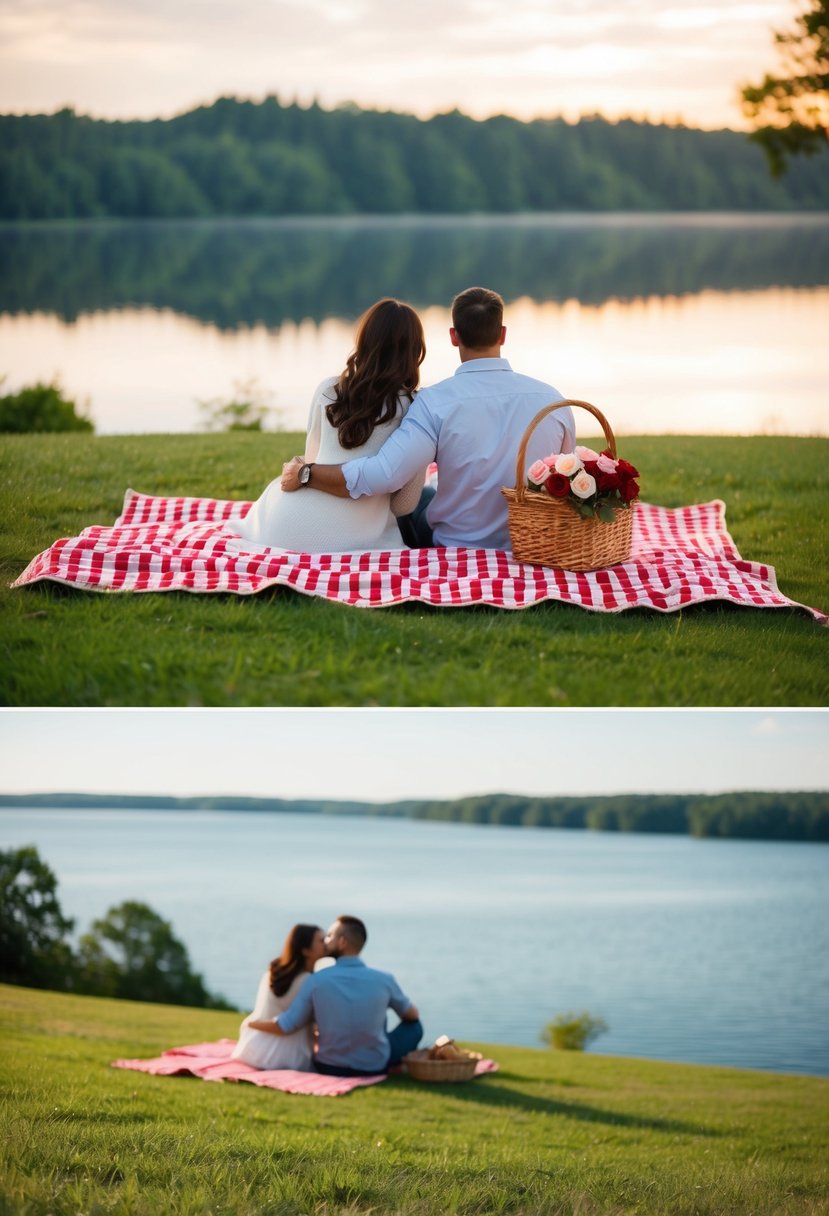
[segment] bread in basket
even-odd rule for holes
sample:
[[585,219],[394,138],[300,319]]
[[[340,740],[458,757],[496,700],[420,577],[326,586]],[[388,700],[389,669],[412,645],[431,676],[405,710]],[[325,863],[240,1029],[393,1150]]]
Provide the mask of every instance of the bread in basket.
[[467,1081],[474,1076],[478,1062],[482,1058],[480,1054],[469,1052],[457,1047],[453,1040],[444,1035],[439,1037],[431,1048],[409,1052],[402,1060],[408,1072],[414,1079],[429,1082],[456,1082]]

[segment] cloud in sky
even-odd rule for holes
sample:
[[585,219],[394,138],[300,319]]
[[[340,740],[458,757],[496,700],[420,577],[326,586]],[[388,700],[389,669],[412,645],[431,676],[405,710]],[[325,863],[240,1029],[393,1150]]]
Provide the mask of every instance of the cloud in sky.
[[327,108],[351,99],[365,106],[414,112],[423,117],[455,107],[478,117],[507,112],[523,118],[602,112],[611,117],[683,118],[690,126],[741,125],[736,88],[775,64],[771,30],[792,24],[790,0],[666,0],[517,0],[509,6],[498,0],[423,0],[416,6],[393,6],[382,0],[129,0],[5,0],[0,11],[0,111],[50,111],[64,104],[108,118],[168,116],[226,93],[256,98],[270,93],[307,103],[316,97]]
[[782,729],[769,735],[762,727],[769,714],[758,711],[353,710],[175,711],[5,711],[0,717],[0,769],[3,773],[2,792],[66,791],[187,794],[212,793],[368,800],[453,797],[497,791],[534,794],[649,792],[717,792],[738,789],[829,789],[829,713],[791,710],[775,716]]

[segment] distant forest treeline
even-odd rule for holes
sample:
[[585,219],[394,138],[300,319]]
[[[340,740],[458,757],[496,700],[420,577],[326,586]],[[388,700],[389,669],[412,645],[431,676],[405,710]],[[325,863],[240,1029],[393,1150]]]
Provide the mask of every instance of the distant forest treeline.
[[788,210],[829,208],[829,152],[797,160],[782,180],[771,180],[762,150],[741,134],[590,117],[571,125],[558,118],[523,122],[503,115],[478,122],[456,111],[423,120],[401,113],[364,111],[350,105],[328,112],[315,105],[305,108],[270,97],[259,103],[224,98],[169,120],[99,121],[65,109],[54,115],[0,116],[0,218],[10,220],[93,217],[163,217],[307,215],[636,210]]
[[323,800],[291,800],[226,796],[210,796],[186,798],[62,793],[0,796],[0,807],[31,807],[72,810],[87,809],[181,811],[237,811],[388,816],[482,825],[689,834],[699,837],[729,837],[801,841],[829,841],[829,792],[737,792],[724,794],[638,795],[564,797],[532,797],[504,794],[493,794],[446,801],[402,801],[387,803]]

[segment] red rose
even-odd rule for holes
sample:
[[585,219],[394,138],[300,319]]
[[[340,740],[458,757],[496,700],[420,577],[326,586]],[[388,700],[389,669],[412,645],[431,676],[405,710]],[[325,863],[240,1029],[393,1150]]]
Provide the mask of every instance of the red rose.
[[567,497],[570,492],[570,482],[569,478],[561,474],[553,472],[544,484],[548,492],[552,497],[561,498]]
[[619,476],[617,472],[611,473],[607,473],[597,468],[596,474],[594,474],[599,492],[608,492],[622,489],[623,481]]
[[617,465],[617,470],[623,479],[631,478],[635,478],[639,476],[639,472],[634,466],[624,459],[619,459]]
[[622,501],[627,503],[638,497],[640,490],[638,482],[631,477],[623,481],[619,491]]
[[595,478],[597,477],[598,464],[596,460],[587,460],[582,463],[585,471]]

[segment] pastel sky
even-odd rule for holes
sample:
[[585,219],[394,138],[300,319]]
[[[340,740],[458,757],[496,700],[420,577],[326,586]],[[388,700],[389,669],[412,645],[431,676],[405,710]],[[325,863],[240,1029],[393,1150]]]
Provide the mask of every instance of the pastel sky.
[[684,122],[702,127],[743,126],[737,98],[740,83],[756,80],[777,64],[771,30],[789,27],[798,9],[791,0],[494,0],[420,0],[411,6],[382,0],[72,0],[4,0],[0,8],[0,112],[49,112],[66,104],[99,117],[167,117],[224,94],[258,98],[270,93],[306,104],[316,98],[327,109],[350,100],[365,107],[413,112],[423,117],[456,107],[478,118],[505,112],[522,118],[593,113]]
[[829,789],[829,713],[814,711],[768,711],[318,710],[182,710],[6,711],[0,714],[0,793],[63,791],[188,794],[217,793],[378,801],[405,798],[451,797],[498,791],[534,794],[645,792],[717,792],[738,789]]

